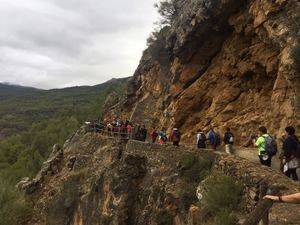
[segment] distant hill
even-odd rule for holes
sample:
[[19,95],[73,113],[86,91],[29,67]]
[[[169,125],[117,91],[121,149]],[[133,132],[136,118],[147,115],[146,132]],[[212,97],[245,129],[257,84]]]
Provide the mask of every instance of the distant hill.
[[12,95],[18,95],[18,94],[38,92],[40,90],[35,88],[30,87],[26,87],[18,85],[11,84],[7,83],[0,83],[0,97]]
[[0,83],[0,139],[6,136],[18,133],[22,131],[26,131],[33,123],[37,123],[49,119],[65,116],[75,116],[78,121],[81,122],[86,119],[91,119],[99,117],[102,105],[105,100],[107,95],[113,91],[121,95],[127,82],[128,78],[124,78],[120,79],[113,79],[105,83],[93,86],[79,86],[60,89],[45,90],[8,84],[4,83]]

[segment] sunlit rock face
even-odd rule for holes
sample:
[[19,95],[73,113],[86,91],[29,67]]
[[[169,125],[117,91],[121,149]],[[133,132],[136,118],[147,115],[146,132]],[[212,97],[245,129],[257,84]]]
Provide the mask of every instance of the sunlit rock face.
[[127,96],[122,102],[120,115],[150,126],[163,127],[169,129],[174,126],[180,129],[184,135],[183,141],[190,141],[199,128],[207,130],[211,127],[217,127],[222,131],[229,125],[237,135],[237,140],[241,143],[247,140],[250,135],[256,132],[259,125],[265,125],[275,135],[280,136],[286,125],[292,124],[299,127],[299,112],[300,106],[299,99],[300,87],[299,68],[292,54],[299,44],[299,19],[300,5],[296,0],[279,0],[275,1],[255,0],[251,1],[223,0],[210,1],[194,0],[183,1],[180,14],[176,19],[170,29],[163,31],[163,38],[159,38],[156,42],[145,51],[133,78],[128,87]]

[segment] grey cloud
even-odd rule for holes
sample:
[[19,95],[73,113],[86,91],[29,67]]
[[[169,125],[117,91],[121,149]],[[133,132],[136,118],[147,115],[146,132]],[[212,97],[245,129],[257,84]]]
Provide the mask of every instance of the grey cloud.
[[114,77],[127,76],[132,75],[145,46],[146,38],[151,31],[157,16],[153,7],[155,0],[112,0],[108,1],[90,0],[17,0],[13,1],[7,0],[0,0],[0,81],[4,81],[44,88],[64,87],[71,85],[94,84],[99,83]]

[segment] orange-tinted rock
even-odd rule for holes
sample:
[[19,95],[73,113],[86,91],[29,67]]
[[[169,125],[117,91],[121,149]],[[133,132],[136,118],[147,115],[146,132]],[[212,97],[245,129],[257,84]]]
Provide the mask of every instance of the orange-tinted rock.
[[243,3],[232,0],[211,2],[207,10],[200,1],[190,1],[184,1],[180,18],[176,19],[165,39],[165,46],[161,47],[161,55],[157,57],[151,54],[151,46],[145,53],[132,81],[136,90],[126,97],[126,104],[122,113],[126,117],[130,118],[134,121],[145,123],[149,126],[164,127],[171,129],[172,125],[178,127],[183,134],[183,141],[190,142],[198,128],[208,129],[212,126],[218,127],[222,130],[228,126],[233,128],[239,142],[243,144],[250,135],[256,133],[259,125],[265,125],[273,135],[280,135],[286,126],[291,124],[300,127],[299,115],[300,75],[293,63],[291,52],[299,43],[297,18],[299,18],[300,6],[296,0],[286,1],[265,1],[257,0]]

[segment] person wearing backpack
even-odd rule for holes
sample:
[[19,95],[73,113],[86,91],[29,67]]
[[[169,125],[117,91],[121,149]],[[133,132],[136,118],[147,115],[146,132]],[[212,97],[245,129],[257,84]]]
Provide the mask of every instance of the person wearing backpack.
[[148,132],[145,125],[142,125],[141,129],[140,127],[140,133],[139,131],[140,135],[140,141],[145,142],[147,138],[147,134]]
[[258,147],[258,154],[261,164],[266,166],[271,167],[272,159],[272,157],[276,155],[277,151],[277,146],[276,142],[274,138],[268,134],[267,129],[266,127],[262,126],[260,127],[259,128],[260,136],[254,143],[255,146]]
[[154,126],[151,133],[151,137],[152,143],[155,143],[157,139],[158,135],[158,132],[155,128]]
[[283,142],[283,171],[285,175],[291,178],[296,181],[298,181],[297,168],[299,168],[300,166],[299,157],[300,159],[300,144],[298,139],[295,134],[295,130],[293,126],[289,126],[285,128],[287,135]]
[[223,140],[225,145],[225,152],[229,154],[232,154],[233,152],[233,151],[234,135],[232,133],[229,127],[227,129],[226,127],[226,132],[225,132]]
[[163,130],[162,130],[158,132],[159,142],[160,145],[164,145],[167,141],[168,139],[165,131]]
[[197,132],[197,136],[195,137],[197,137],[197,141],[196,144],[197,142],[197,147],[200,149],[205,149],[206,147],[206,140],[207,140],[205,135],[203,131],[202,130],[198,130]]
[[210,145],[213,150],[216,150],[216,133],[215,133],[213,128],[211,128],[208,134],[208,138],[209,142]]
[[215,144],[214,142],[215,148],[214,147],[215,151],[221,144],[221,136],[219,131],[216,131],[215,134]]
[[172,142],[174,146],[179,146],[179,144],[181,137],[180,131],[176,128],[174,128],[171,135],[170,139]]

